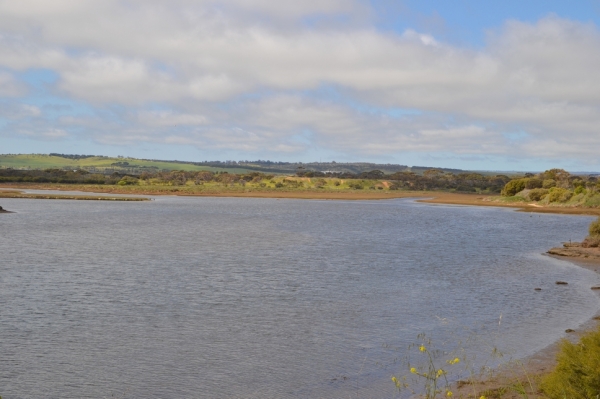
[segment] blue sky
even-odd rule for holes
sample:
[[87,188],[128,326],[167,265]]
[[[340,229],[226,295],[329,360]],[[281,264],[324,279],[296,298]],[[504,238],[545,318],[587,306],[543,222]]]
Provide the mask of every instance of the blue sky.
[[208,160],[269,159],[279,161],[361,161],[490,170],[540,170],[553,167],[599,171],[600,119],[600,1],[559,2],[555,1],[408,1],[318,0],[272,2],[265,0],[106,0],[0,1],[0,153],[66,153],[133,156],[153,159]]

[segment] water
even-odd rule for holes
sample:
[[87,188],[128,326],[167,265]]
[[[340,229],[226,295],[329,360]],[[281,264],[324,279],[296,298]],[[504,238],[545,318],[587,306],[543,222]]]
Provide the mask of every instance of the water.
[[[589,287],[600,283],[597,274],[539,254],[567,239],[582,239],[592,218],[555,215],[532,215],[504,209],[424,205],[408,200],[354,202],[259,199],[159,197],[155,201],[142,203],[29,200],[2,200],[2,206],[18,213],[0,216],[0,394],[4,398],[98,398],[114,396],[129,398],[387,398],[395,396],[390,376],[403,370],[396,361],[404,348],[423,332],[436,339],[462,338],[474,332],[480,341],[521,356],[533,353],[593,316],[600,303]],[[569,281],[569,286],[555,286],[557,280]]]

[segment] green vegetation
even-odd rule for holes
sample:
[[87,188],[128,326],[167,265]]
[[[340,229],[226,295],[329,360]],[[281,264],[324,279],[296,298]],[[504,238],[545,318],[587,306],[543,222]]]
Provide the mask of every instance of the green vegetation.
[[242,167],[228,168],[194,164],[190,163],[179,163],[164,161],[145,160],[129,158],[118,158],[97,156],[52,154],[48,155],[44,154],[10,155],[0,155],[0,168],[27,169],[64,169],[77,170],[82,169],[92,173],[102,173],[107,169],[111,173],[115,171],[123,173],[141,173],[145,170],[153,172],[174,170],[195,171],[210,171],[214,172],[227,171],[234,173],[243,173],[251,171]]
[[572,343],[566,340],[562,340],[560,351],[557,358],[558,363],[555,369],[547,376],[542,380],[542,388],[545,394],[552,399],[561,399],[565,398],[576,399],[587,399],[598,398],[600,394],[600,328],[595,331],[589,332],[582,336],[578,343]]
[[542,205],[579,207],[600,207],[600,182],[596,176],[581,176],[573,175],[561,169],[551,169],[539,174],[535,176],[531,174],[510,180],[502,189],[503,202],[515,202],[516,199],[536,202]]
[[[154,193],[160,187],[161,192],[187,192],[192,193],[222,191],[260,191],[279,190],[292,191],[317,189],[325,191],[358,190],[372,190],[381,191],[394,190],[463,192],[485,194],[498,193],[511,178],[504,175],[485,175],[477,173],[454,173],[438,169],[427,169],[420,174],[406,170],[387,174],[378,169],[357,173],[310,170],[300,169],[293,175],[279,175],[233,168],[230,164],[226,170],[195,164],[147,161],[125,158],[113,158],[82,155],[20,155],[0,156],[0,183],[30,183],[81,184],[99,186],[118,186],[134,192],[136,187],[151,188]],[[181,168],[173,171],[173,167]]]
[[589,227],[589,233],[590,237],[596,238],[600,238],[600,216],[597,220],[592,222]]

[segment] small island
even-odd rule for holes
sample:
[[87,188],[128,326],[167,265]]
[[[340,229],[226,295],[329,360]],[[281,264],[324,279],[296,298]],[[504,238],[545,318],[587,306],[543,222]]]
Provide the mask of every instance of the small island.
[[12,212],[5,210],[1,205],[0,207],[0,213],[12,213]]

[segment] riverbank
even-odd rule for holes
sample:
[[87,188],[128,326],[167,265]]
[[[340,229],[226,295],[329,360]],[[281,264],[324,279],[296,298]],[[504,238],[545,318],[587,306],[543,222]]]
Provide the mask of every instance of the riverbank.
[[[561,339],[521,361],[515,362],[510,362],[495,370],[490,375],[482,376],[471,381],[462,381],[455,385],[455,391],[460,398],[477,399],[483,396],[489,399],[521,399],[525,397],[536,399],[548,399],[539,389],[541,379],[553,370],[556,365],[556,357],[560,349]],[[590,255],[586,250],[584,255],[577,251],[561,251],[571,246],[566,242],[564,248],[553,248],[548,251],[548,255],[557,259],[569,261],[583,268],[600,274],[600,248],[591,248],[594,252]],[[600,308],[595,315],[583,324],[568,330],[565,338],[572,342],[577,342],[584,333],[597,329],[600,322]],[[593,289],[596,287],[590,287],[600,296],[600,289]]]
[[342,189],[338,190],[306,189],[263,189],[265,190],[223,187],[217,190],[213,189],[209,190],[196,186],[147,186],[83,185],[18,183],[0,184],[0,198],[10,190],[25,190],[29,189],[42,190],[77,191],[93,193],[154,196],[174,195],[179,196],[254,198],[297,199],[332,200],[379,200],[405,198],[422,198],[420,202],[451,205],[504,207],[516,209],[523,212],[550,213],[573,215],[587,215],[600,216],[600,208],[567,207],[561,206],[541,206],[537,204],[521,203],[511,203],[496,201],[493,195],[430,191],[378,190],[356,190]]

